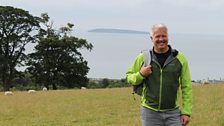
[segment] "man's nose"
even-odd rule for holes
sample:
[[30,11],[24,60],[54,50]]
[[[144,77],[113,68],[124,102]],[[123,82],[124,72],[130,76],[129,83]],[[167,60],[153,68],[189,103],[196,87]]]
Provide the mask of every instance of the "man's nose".
[[164,39],[165,38],[161,36],[160,38],[159,36],[159,41],[163,41]]

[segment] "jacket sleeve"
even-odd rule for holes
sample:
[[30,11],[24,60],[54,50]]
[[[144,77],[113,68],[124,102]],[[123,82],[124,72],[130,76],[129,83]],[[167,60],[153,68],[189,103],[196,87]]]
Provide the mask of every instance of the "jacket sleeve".
[[143,64],[144,60],[143,54],[141,52],[137,57],[133,64],[132,65],[128,70],[126,74],[126,79],[128,83],[129,84],[136,85],[141,84],[144,78],[140,73],[140,70]]
[[187,60],[186,59],[182,54],[182,68],[180,80],[181,82],[182,100],[182,113],[183,115],[187,115],[191,116],[192,112],[192,100],[193,102],[192,93],[192,86],[191,82],[190,73]]

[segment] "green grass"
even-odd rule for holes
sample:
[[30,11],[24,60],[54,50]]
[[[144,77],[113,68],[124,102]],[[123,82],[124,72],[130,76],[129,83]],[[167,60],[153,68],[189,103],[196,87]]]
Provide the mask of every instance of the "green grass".
[[[141,126],[139,111],[140,106],[140,102],[139,97],[136,96],[136,101],[131,93],[131,88],[113,88],[111,89],[99,89],[77,90],[65,90],[51,91],[45,92],[39,91],[35,94],[29,94],[26,92],[14,92],[14,96],[4,96],[4,92],[1,92],[0,97],[0,126]],[[192,114],[191,122],[189,126],[224,126],[224,97],[224,85],[221,84],[217,85],[193,86],[194,97],[193,116]]]
[[216,84],[218,85],[213,85],[195,86],[193,88],[194,93],[193,102],[193,110],[192,121],[191,126],[224,126],[224,84]]

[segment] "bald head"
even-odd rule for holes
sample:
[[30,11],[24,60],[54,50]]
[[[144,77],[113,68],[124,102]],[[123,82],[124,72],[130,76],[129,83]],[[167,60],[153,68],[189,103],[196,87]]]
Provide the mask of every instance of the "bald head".
[[153,36],[155,30],[158,29],[164,29],[168,34],[168,30],[165,24],[160,23],[158,24],[153,25],[151,29],[150,36]]

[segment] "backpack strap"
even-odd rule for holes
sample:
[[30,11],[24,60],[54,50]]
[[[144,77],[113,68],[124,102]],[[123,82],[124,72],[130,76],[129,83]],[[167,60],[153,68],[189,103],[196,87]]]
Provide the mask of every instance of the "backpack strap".
[[[151,59],[152,61],[151,56],[151,50],[144,50],[140,53],[143,53],[144,59],[144,63],[143,64],[145,67],[151,64]],[[141,96],[142,95],[143,87],[143,83],[145,82],[140,83],[142,84],[137,85],[133,85],[133,93],[131,94],[137,94]]]
[[151,50],[144,50],[142,51],[144,58],[144,65],[145,67],[151,64],[151,59],[152,61],[151,56]]

